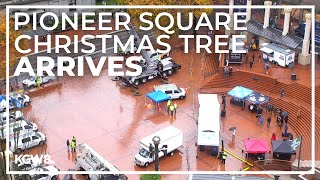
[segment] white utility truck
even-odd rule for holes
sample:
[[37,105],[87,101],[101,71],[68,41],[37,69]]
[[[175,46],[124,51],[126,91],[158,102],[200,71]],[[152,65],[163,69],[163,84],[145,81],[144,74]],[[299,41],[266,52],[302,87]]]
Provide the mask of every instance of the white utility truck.
[[[25,134],[34,131],[34,132],[38,130],[38,128],[36,124],[32,122],[28,122],[24,120],[20,120],[18,121],[10,122],[9,127],[9,136],[10,138],[14,137],[15,133],[18,134]],[[0,139],[6,139],[7,131],[7,125],[8,124],[4,123],[0,125]]]
[[121,180],[127,180],[127,176],[120,174],[120,170],[118,169],[106,160],[99,154],[88,145],[86,144],[78,144],[77,147],[77,153],[75,163],[78,168],[83,171],[88,171],[92,172],[99,171],[111,171],[115,173],[116,174],[87,174],[86,177],[87,179],[94,180],[114,179]]
[[143,166],[147,167],[150,163],[154,161],[153,153],[151,152],[150,151],[150,145],[154,146],[152,138],[156,136],[160,137],[160,140],[159,149],[167,145],[166,150],[166,154],[162,151],[159,151],[159,158],[164,157],[162,156],[168,155],[167,154],[171,156],[173,155],[175,150],[178,148],[183,146],[183,132],[180,130],[172,126],[168,126],[168,127],[161,130],[144,138],[140,140],[140,147],[139,154],[138,152],[135,156],[134,162],[135,160],[136,165]]
[[219,103],[217,94],[198,94],[199,104],[198,130],[197,137],[197,146],[199,146],[200,151],[204,151],[205,146],[206,147],[210,147],[211,149],[211,155],[214,156],[218,155],[218,153],[220,142],[220,105]]
[[162,85],[155,85],[154,87],[154,91],[160,90],[161,91],[165,93],[170,96],[171,99],[181,99],[181,100],[185,98],[186,96],[186,90],[184,88],[180,88],[175,84],[164,84]]
[[275,64],[279,65],[283,67],[288,67],[289,65],[290,64],[294,62],[295,55],[295,51],[291,50],[281,46],[274,43],[266,43],[262,44],[263,47],[259,50],[263,52],[263,59],[269,59],[269,61]]

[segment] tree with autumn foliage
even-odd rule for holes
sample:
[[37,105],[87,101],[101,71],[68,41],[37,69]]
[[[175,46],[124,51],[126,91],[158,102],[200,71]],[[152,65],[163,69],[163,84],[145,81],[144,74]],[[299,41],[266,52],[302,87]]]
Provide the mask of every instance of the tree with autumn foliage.
[[[6,72],[6,17],[4,13],[0,13],[0,79],[5,78]],[[14,67],[15,66],[18,59],[20,58],[21,54],[16,51],[15,46],[15,41],[17,37],[21,35],[21,31],[15,31],[14,28],[14,23],[13,19],[10,19],[9,26],[9,46],[10,58],[9,65],[10,69]],[[25,49],[28,45],[26,40],[21,40],[19,46],[23,49]]]

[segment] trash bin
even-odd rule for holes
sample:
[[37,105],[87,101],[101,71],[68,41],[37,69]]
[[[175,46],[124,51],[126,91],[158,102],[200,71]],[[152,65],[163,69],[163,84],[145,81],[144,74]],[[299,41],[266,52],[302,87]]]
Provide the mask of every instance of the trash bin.
[[296,74],[295,73],[291,73],[291,80],[296,80]]
[[225,117],[226,115],[226,110],[225,109],[221,111],[221,117]]
[[204,149],[205,149],[203,145],[200,145],[199,147],[200,151],[204,151]]
[[217,146],[213,146],[211,152],[211,156],[218,156],[218,154],[219,148]]

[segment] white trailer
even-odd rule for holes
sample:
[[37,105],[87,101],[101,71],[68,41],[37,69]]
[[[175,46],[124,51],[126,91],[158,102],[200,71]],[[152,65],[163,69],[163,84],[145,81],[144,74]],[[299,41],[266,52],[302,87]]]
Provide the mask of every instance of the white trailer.
[[92,180],[99,180],[110,179],[127,180],[127,176],[120,174],[120,170],[115,167],[89,146],[86,144],[80,144],[78,145],[77,146],[77,154],[76,158],[75,163],[78,168],[83,171],[88,171],[92,172],[99,171],[111,171],[115,174],[88,174],[87,173],[86,178]]
[[279,45],[272,43],[266,43],[262,44],[263,47],[259,50],[263,52],[263,59],[264,59],[268,58],[270,62],[279,65],[283,67],[288,67],[289,65],[290,64],[294,62],[295,55],[295,51],[282,47]]
[[220,105],[219,103],[217,94],[198,94],[199,104],[198,130],[197,137],[197,146],[199,146],[200,151],[204,151],[204,148],[207,146],[211,147],[211,155],[218,155],[218,151],[220,144]]
[[[171,156],[173,155],[175,150],[178,148],[183,146],[183,132],[180,130],[172,126],[168,126],[168,127],[161,130],[144,138],[140,140],[140,145],[141,149],[139,151],[135,156],[134,160],[136,165],[143,166],[147,166],[152,162],[154,161],[153,155],[150,151],[149,146],[150,148],[150,143],[154,148],[153,140],[152,142],[153,137],[157,136],[160,137],[160,141],[159,148],[160,148],[166,145],[167,154]],[[163,151],[159,151],[159,158],[160,158],[166,155]]]

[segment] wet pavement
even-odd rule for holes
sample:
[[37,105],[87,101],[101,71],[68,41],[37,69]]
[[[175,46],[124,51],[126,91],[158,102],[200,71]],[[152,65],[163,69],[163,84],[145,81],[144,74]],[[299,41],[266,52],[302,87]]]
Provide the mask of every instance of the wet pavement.
[[[160,160],[160,170],[165,171],[237,171],[248,166],[229,154],[226,165],[222,165],[220,161],[209,155],[209,151],[200,152],[195,145],[196,139],[198,108],[198,102],[197,97],[200,87],[211,78],[204,74],[214,67],[213,55],[203,54],[195,54],[192,45],[187,56],[180,48],[181,42],[175,41],[171,44],[174,48],[170,54],[175,61],[182,65],[182,69],[169,77],[169,83],[175,83],[179,86],[188,89],[186,99],[173,101],[178,104],[177,115],[171,118],[166,111],[166,103],[161,103],[161,113],[154,106],[149,110],[146,104],[151,104],[150,100],[145,97],[146,93],[151,92],[154,85],[161,84],[161,79],[156,79],[139,86],[139,91],[143,96],[133,96],[132,88],[122,88],[118,83],[111,80],[105,68],[99,77],[93,77],[86,68],[84,77],[65,77],[61,79],[62,86],[58,87],[51,91],[39,92],[32,100],[32,105],[24,110],[26,119],[35,122],[38,126],[40,131],[47,135],[47,145],[29,150],[25,152],[39,154],[43,153],[50,154],[58,167],[62,170],[74,169],[75,154],[67,153],[66,140],[76,136],[78,143],[86,143],[111,163],[123,171],[154,171],[154,163],[146,168],[134,166],[134,155],[138,152],[140,139],[170,125],[182,130],[184,134],[184,147],[172,157],[165,157]],[[221,120],[221,137],[225,142],[225,148],[242,157],[243,140],[247,138],[264,138],[269,141],[273,132],[277,133],[278,139],[281,133],[273,122],[270,128],[257,126],[255,115],[234,105],[227,104],[227,116]],[[295,81],[309,87],[311,77],[310,66],[296,65],[295,70],[299,79]],[[278,78],[282,82],[290,82],[290,70],[272,65],[268,75]],[[254,64],[253,72],[264,73],[262,62]],[[237,126],[237,135],[233,142],[230,130],[228,129],[233,126]],[[185,179],[185,176],[169,175],[164,179]],[[238,66],[232,66],[236,69],[246,70],[246,65]],[[139,175],[128,175],[135,179]],[[81,180],[84,176],[77,176]],[[273,116],[272,122],[276,121]]]

